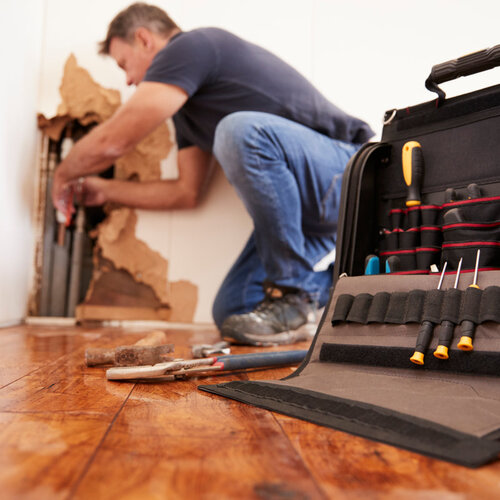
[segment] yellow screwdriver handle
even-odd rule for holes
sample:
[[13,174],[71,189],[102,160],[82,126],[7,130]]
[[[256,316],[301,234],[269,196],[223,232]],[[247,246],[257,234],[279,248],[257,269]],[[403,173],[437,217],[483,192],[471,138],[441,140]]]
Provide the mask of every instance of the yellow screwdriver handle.
[[421,189],[424,172],[424,160],[421,145],[416,141],[410,141],[404,144],[402,152],[402,162],[403,174],[405,182],[408,187],[408,195],[406,203],[408,207],[421,205]]

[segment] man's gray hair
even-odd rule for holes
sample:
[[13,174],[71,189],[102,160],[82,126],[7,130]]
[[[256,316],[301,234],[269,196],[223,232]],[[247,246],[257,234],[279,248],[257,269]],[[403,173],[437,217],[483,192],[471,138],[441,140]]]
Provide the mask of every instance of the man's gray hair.
[[109,25],[107,34],[105,40],[99,43],[99,54],[108,55],[112,38],[117,37],[131,43],[134,39],[135,31],[140,27],[144,27],[157,34],[167,36],[178,27],[174,21],[161,9],[155,6],[140,2],[131,5],[116,15]]

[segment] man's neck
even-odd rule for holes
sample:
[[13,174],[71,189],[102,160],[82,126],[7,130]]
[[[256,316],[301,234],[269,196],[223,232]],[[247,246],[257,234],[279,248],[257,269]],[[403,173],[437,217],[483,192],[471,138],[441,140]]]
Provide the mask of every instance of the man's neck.
[[181,29],[177,28],[175,28],[166,38],[162,39],[162,42],[160,42],[160,49],[162,49],[166,47],[172,38],[176,35],[181,32]]

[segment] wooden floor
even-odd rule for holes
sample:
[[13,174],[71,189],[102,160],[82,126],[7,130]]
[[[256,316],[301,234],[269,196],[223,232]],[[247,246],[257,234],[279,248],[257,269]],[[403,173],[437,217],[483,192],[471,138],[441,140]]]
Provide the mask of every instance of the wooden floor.
[[[148,332],[108,328],[18,326],[0,330],[0,497],[4,499],[31,498],[39,500],[65,498],[94,499],[328,499],[427,499],[500,498],[500,462],[475,470],[459,467],[198,391],[196,385],[244,378],[248,375],[219,376],[187,381],[142,384],[106,382],[103,369],[84,367],[84,349],[90,346],[110,347],[133,343]],[[215,330],[167,330],[170,341],[176,345],[176,357],[189,357],[189,345],[217,340]],[[291,367],[250,373],[252,379],[277,379],[289,374]],[[248,348],[238,348],[233,353],[248,352]],[[289,348],[307,348],[304,343]]]

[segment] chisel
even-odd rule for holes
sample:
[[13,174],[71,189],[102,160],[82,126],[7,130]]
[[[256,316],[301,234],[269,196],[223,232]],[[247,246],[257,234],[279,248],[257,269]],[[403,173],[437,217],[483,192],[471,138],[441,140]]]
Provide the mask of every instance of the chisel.
[[[439,359],[448,359],[449,357],[448,351],[452,340],[455,324],[448,320],[443,320],[440,327],[439,336],[439,344],[434,352],[434,356]],[[458,265],[454,286],[453,288],[457,290],[463,258],[461,258]]]
[[417,206],[421,205],[421,189],[424,173],[424,160],[421,145],[416,141],[409,141],[403,146],[402,155],[402,166],[405,182],[408,187],[408,195],[406,203],[407,207]]
[[[414,354],[411,356],[410,361],[416,364],[420,365],[424,365],[424,357],[425,353],[429,346],[431,340],[434,327],[434,323],[428,320],[424,320],[420,328],[417,338],[416,346]],[[447,265],[447,262],[444,262],[443,268],[437,288],[440,291],[442,284]]]

